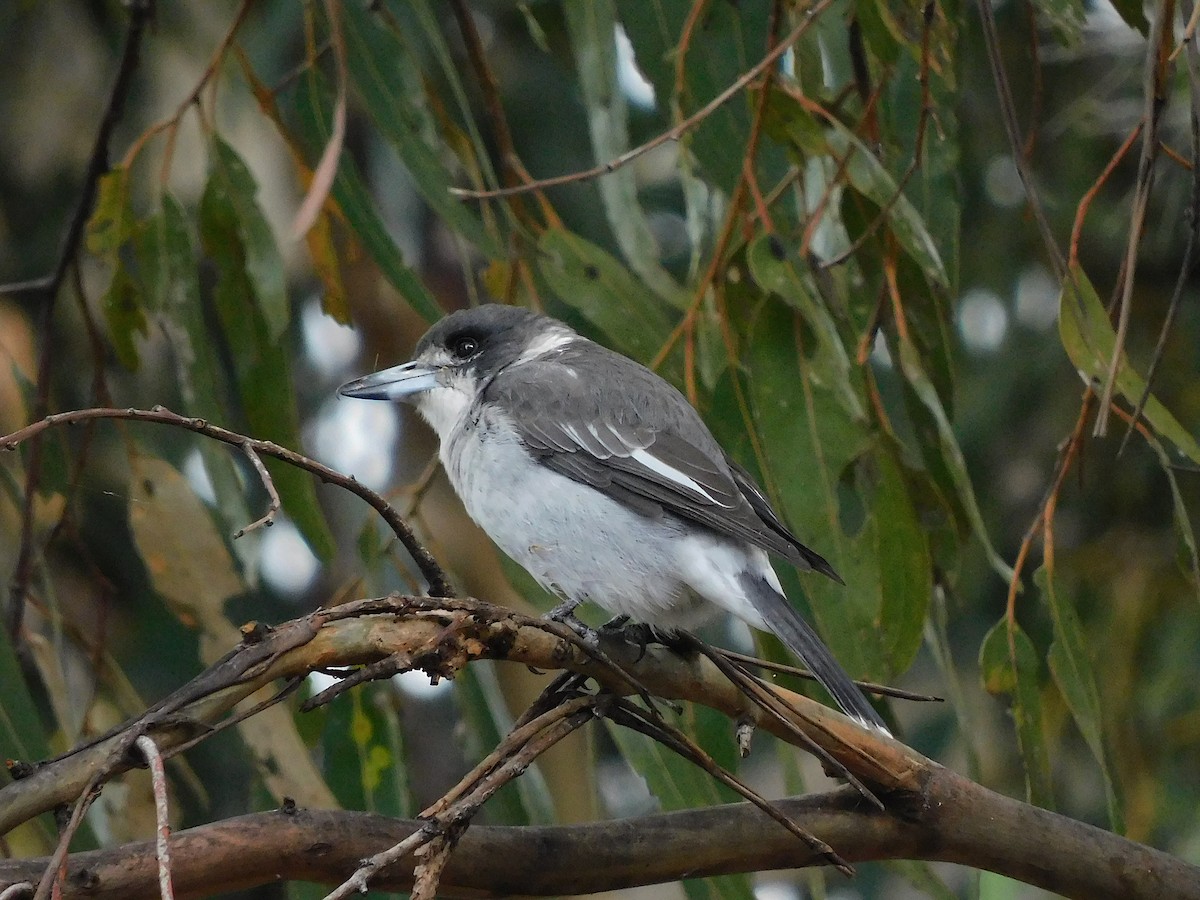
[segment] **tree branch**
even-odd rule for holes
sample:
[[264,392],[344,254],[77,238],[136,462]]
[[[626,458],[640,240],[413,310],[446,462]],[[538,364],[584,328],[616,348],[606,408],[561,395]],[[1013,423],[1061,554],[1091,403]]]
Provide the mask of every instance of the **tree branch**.
[[[889,811],[874,811],[851,790],[781,803],[783,811],[850,861],[897,858],[950,861],[996,872],[1076,898],[1200,898],[1200,868],[1092,826],[993,793],[892,740],[859,727],[841,714],[778,687],[771,687],[794,711],[786,724],[762,712],[706,658],[605,640],[604,653],[629,672],[623,679],[579,646],[549,632],[542,621],[477,601],[406,597],[357,601],[285,624],[254,644],[244,645],[119,732],[48,763],[0,790],[0,834],[56,804],[73,801],[117,743],[128,740],[131,728],[151,735],[165,754],[273,680],[331,666],[362,664],[396,653],[408,653],[414,666],[447,678],[476,658],[504,659],[542,669],[567,669],[593,678],[616,693],[631,694],[629,675],[661,697],[703,703],[737,720],[744,718],[792,743],[797,729],[878,791]],[[551,895],[599,891],[693,876],[810,865],[815,859],[799,841],[756,809],[736,805],[608,823],[560,828],[470,828],[442,876],[443,894],[511,893]],[[415,825],[358,814],[306,812],[243,817],[173,837],[173,871],[178,897],[199,896],[285,877],[339,883],[360,859],[400,841]],[[72,856],[64,897],[153,897],[158,882],[153,843]],[[0,862],[0,887],[40,878],[39,860]],[[410,884],[412,869],[395,868],[373,886]]]
[[[454,592],[441,566],[420,542],[408,524],[385,499],[356,480],[301,454],[270,442],[251,438],[212,424],[201,418],[181,416],[160,405],[148,410],[136,409],[94,408],[78,410],[51,415],[0,438],[0,452],[13,451],[22,443],[37,438],[41,433],[53,427],[100,419],[119,419],[151,422],[182,428],[237,447],[245,453],[264,455],[279,459],[319,477],[324,482],[337,485],[357,495],[369,504],[388,525],[404,547],[429,585],[430,593],[435,596],[452,597]],[[272,496],[271,505],[273,509],[278,497]],[[269,494],[272,490],[269,480],[266,484]],[[258,526],[258,521],[242,531]]]
[[[1200,898],[1200,873],[1183,862],[1102,831],[995,794],[944,769],[930,785],[929,802],[918,818],[908,820],[869,809],[852,788],[776,802],[780,810],[838,849],[849,860],[928,859],[985,867],[1074,898]],[[815,855],[751,804],[741,803],[584,825],[548,827],[471,827],[463,836],[441,876],[440,897],[470,897],[506,895],[555,896],[613,890],[696,877],[801,867],[812,864]],[[197,898],[289,879],[335,884],[365,858],[414,834],[424,823],[357,812],[286,809],[243,816],[173,834],[173,877],[177,898]],[[154,843],[150,841],[73,855],[63,898],[152,900],[158,896]],[[0,887],[39,878],[44,859],[0,861]],[[408,858],[373,877],[373,889],[409,890],[416,859]]]

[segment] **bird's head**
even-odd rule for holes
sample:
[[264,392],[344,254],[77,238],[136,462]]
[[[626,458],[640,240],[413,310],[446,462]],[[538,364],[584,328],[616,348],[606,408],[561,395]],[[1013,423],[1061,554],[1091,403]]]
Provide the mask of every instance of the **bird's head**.
[[508,368],[553,352],[579,338],[566,324],[519,307],[488,304],[454,313],[440,320],[418,342],[412,361],[361,377],[338,388],[339,395],[355,398],[400,401],[413,404],[441,438],[445,438],[496,375]]

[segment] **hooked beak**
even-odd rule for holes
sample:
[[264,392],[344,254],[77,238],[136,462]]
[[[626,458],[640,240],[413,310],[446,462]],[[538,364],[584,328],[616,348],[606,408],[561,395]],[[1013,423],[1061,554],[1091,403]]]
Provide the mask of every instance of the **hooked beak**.
[[346,397],[377,400],[408,401],[415,396],[437,386],[438,369],[418,361],[413,361],[373,373],[347,383],[338,388],[338,394]]

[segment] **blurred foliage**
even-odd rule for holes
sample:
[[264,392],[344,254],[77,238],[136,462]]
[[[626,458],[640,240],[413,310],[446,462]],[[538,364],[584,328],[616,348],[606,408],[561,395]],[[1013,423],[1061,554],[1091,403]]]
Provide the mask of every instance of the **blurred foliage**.
[[[467,590],[490,599],[512,598],[484,544],[425,471],[430,438],[406,420],[355,419],[327,402],[337,381],[376,363],[402,359],[424,327],[445,311],[490,298],[537,306],[657,369],[687,392],[731,454],[756,474],[798,536],[827,556],[848,584],[780,574],[851,673],[948,696],[952,704],[890,709],[905,741],[986,783],[1195,859],[1200,847],[1200,575],[1195,536],[1200,307],[1185,255],[1193,222],[1188,52],[1160,66],[1159,152],[1133,281],[1128,328],[1119,330],[1106,294],[1118,297],[1137,181],[1137,145],[1101,180],[1107,162],[1140,122],[1148,24],[1140,5],[1053,0],[998,9],[1000,50],[1026,140],[1020,152],[1070,270],[1059,274],[1029,215],[974,6],[754,0],[591,0],[576,2],[309,1],[158,3],[72,271],[55,298],[33,289],[0,290],[0,433],[20,427],[40,408],[163,405],[351,467],[394,455],[395,499]],[[0,636],[0,753],[29,761],[68,748],[170,689],[233,643],[244,618],[280,619],[345,598],[418,586],[411,566],[362,508],[288,467],[271,465],[286,525],[232,541],[268,499],[249,461],[186,435],[123,422],[49,433],[38,459],[26,445],[0,467],[0,560],[7,577],[25,546],[32,564],[4,602],[25,604],[20,629]],[[199,823],[289,796],[400,815],[416,812],[494,745],[524,696],[510,672],[480,667],[449,696],[372,685],[306,717],[290,712],[194,750],[177,770],[179,819]],[[0,75],[0,273],[12,283],[53,270],[129,21],[123,4],[29,1],[0,8],[7,65]],[[721,802],[727,792],[637,735],[596,731],[596,752],[553,755],[483,811],[491,822],[535,822]],[[689,709],[684,722],[721,761],[785,790],[813,783],[803,761],[766,740],[749,762],[734,760],[727,727]],[[933,896],[1009,892],[953,867],[864,866],[862,896],[891,896],[899,880]],[[1178,282],[1182,298],[1143,417],[1123,454],[1117,451]],[[464,200],[451,189],[485,191],[616,162],[610,173],[503,197]],[[1104,380],[1121,344],[1108,437],[1091,436],[1098,402],[1078,378]],[[43,853],[54,844],[48,820],[5,837],[8,854]],[[746,896],[749,877],[684,885],[689,895]],[[112,803],[88,839],[120,840]],[[306,195],[317,212],[302,236],[293,232]],[[334,321],[358,327],[355,356]],[[24,489],[36,459],[38,491]]]

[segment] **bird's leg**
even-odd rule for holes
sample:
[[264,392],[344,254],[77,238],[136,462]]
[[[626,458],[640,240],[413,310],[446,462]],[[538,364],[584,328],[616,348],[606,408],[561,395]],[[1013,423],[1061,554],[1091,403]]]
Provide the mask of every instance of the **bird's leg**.
[[551,610],[544,615],[545,619],[561,623],[570,628],[591,647],[598,647],[599,639],[597,631],[579,619],[574,611],[581,601],[568,598],[563,600]]
[[569,620],[573,620],[578,621],[574,614],[574,610],[578,607],[580,601],[569,598],[564,598],[553,608],[544,614],[544,618],[553,621],[561,622],[565,624],[570,624]]

